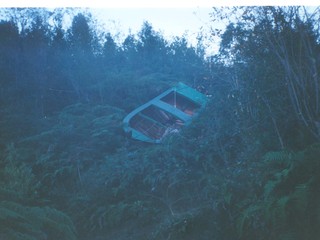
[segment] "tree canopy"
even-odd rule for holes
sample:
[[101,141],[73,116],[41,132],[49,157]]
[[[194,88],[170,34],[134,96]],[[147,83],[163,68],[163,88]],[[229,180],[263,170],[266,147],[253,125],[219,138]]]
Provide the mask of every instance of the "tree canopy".
[[[211,33],[221,38],[219,53],[212,56],[205,55],[201,33],[197,46],[190,46],[186,37],[178,36],[169,41],[148,22],[144,22],[138,34],[128,34],[121,43],[109,31],[101,32],[89,9],[3,9],[4,17],[0,22],[0,230],[0,238],[9,239],[185,239],[250,240],[317,239],[319,235],[320,210],[319,145],[320,132],[319,73],[320,65],[319,8],[310,9],[298,7],[241,7],[212,9],[212,30],[217,19],[227,22],[225,30]],[[178,82],[182,82],[204,93],[208,98],[207,106],[190,125],[183,127],[179,133],[168,135],[161,144],[155,145],[135,141],[126,136],[122,128],[122,121],[127,113],[166,90]]]

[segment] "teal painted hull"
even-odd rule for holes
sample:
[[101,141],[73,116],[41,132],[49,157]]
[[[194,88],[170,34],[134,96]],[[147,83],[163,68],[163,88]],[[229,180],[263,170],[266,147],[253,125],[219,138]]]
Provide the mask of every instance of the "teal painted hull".
[[199,113],[206,105],[207,99],[205,95],[190,87],[182,83],[179,83],[148,102],[137,108],[127,115],[123,120],[124,126],[124,131],[130,135],[134,139],[146,142],[155,143],[160,143],[167,135],[178,132],[184,126],[189,124]]

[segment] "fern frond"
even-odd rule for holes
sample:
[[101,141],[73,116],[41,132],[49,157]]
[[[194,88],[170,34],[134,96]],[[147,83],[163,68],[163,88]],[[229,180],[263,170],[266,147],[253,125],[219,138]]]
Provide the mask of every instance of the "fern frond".
[[38,207],[27,207],[14,202],[2,201],[0,204],[0,236],[6,239],[12,239],[16,240],[25,239],[60,239],[71,240],[76,239],[75,230],[73,223],[68,216],[63,213],[52,208],[46,207],[42,208]]
[[237,218],[236,223],[236,227],[237,233],[240,238],[243,236],[244,232],[245,231],[250,218],[254,215],[253,214],[262,209],[263,208],[259,205],[251,205],[243,211],[241,213],[239,217]]
[[276,219],[274,219],[274,222],[275,226],[280,226],[285,224],[287,220],[287,207],[291,197],[285,196],[283,197],[282,197],[277,201],[276,206],[274,210],[276,215]]
[[309,203],[310,195],[310,188],[308,184],[299,184],[299,185],[295,187],[295,190],[291,197],[292,199],[294,210],[294,211],[298,213],[300,217],[308,213],[306,211]]
[[284,168],[284,169],[278,172],[274,173],[274,179],[267,182],[264,187],[264,198],[267,199],[282,182],[287,179],[289,175],[293,168],[291,164],[288,168]]
[[293,153],[292,152],[284,151],[270,151],[272,152],[268,152],[264,155],[263,160],[267,162],[282,162],[287,161],[292,159],[293,155]]
[[267,182],[264,187],[264,197],[265,199],[269,198],[270,195],[274,190],[279,182],[277,181],[275,181],[271,180]]
[[280,240],[300,240],[299,236],[297,236],[297,234],[293,231],[286,231],[286,232],[279,235],[277,239]]

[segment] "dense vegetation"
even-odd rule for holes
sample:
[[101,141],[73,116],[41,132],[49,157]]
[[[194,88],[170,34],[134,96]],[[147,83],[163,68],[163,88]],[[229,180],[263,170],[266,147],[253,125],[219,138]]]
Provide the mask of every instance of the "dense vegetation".
[[[0,25],[0,239],[157,239],[278,240],[314,240],[320,238],[320,158],[320,89],[319,84],[320,56],[319,27],[320,13],[317,8],[312,15],[302,7],[249,7],[229,9],[212,9],[213,27],[216,19],[230,21],[223,32],[211,32],[221,37],[220,52],[207,58],[200,36],[197,47],[189,46],[186,39],[180,36],[169,42],[146,21],[137,35],[130,34],[120,44],[110,33],[102,32],[89,12],[77,9],[2,9]],[[122,119],[130,111],[179,81],[198,89],[208,95],[208,105],[196,120],[177,134],[169,136],[159,145],[146,144],[129,139],[122,130]],[[70,26],[66,26],[64,19],[71,19]]]

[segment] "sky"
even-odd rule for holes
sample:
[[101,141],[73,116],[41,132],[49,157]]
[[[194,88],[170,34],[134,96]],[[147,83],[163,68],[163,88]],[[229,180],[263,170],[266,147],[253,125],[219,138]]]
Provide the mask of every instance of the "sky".
[[189,30],[193,31],[198,30],[202,26],[208,24],[210,20],[209,13],[213,10],[210,8],[191,7],[189,8],[98,8],[94,9],[94,12],[98,18],[104,20],[106,23],[113,19],[117,23],[121,24],[120,27],[133,30],[134,31],[140,29],[142,25],[143,21],[148,21],[152,24],[155,29],[163,31],[167,34],[181,35]]
[[[203,33],[209,34],[210,27],[223,29],[223,25],[213,25],[212,20],[209,15],[213,6],[237,6],[241,5],[245,6],[260,5],[279,5],[283,6],[292,5],[316,5],[316,1],[312,0],[253,0],[46,0],[1,0],[0,7],[46,7],[50,8],[63,7],[79,7],[90,8],[94,15],[102,26],[113,35],[118,34],[119,40],[129,33],[137,33],[141,28],[144,21],[148,21],[156,31],[160,32],[165,38],[169,39],[175,36],[186,36],[190,43],[195,45],[197,41],[197,36],[201,29]],[[218,48],[218,39],[214,39],[209,50],[209,54],[217,52]]]
[[169,42],[175,35],[180,37],[184,36],[188,39],[189,43],[195,46],[197,42],[197,37],[200,29],[204,32],[209,32],[210,18],[209,14],[212,9],[212,1],[204,0],[127,0],[76,0],[52,0],[48,1],[42,0],[1,0],[0,7],[45,7],[49,8],[62,7],[89,7],[93,15],[104,28],[113,35],[117,35],[119,41],[123,40],[129,33],[136,34],[141,28],[144,21],[148,21],[152,26],[154,30],[161,33]]
[[161,33],[165,38],[169,40],[176,36],[181,36],[185,35],[189,40],[191,44],[195,45],[197,41],[197,36],[201,29],[204,31],[208,32],[211,25],[210,13],[212,9],[208,7],[190,7],[186,8],[96,8],[92,10],[94,15],[105,27],[112,35],[116,35],[119,30],[126,35],[130,33],[136,34],[141,28],[144,21],[148,21],[152,26],[154,30]]
[[163,7],[168,8],[195,7],[229,6],[235,6],[244,5],[248,6],[265,5],[275,5],[279,6],[298,5],[319,5],[319,2],[316,0],[1,0],[0,7],[18,6],[23,7],[41,7],[45,6],[50,7],[94,7],[107,7],[114,8],[112,7],[121,8],[129,7],[132,8],[142,8],[140,7],[148,8],[153,7],[159,8]]

